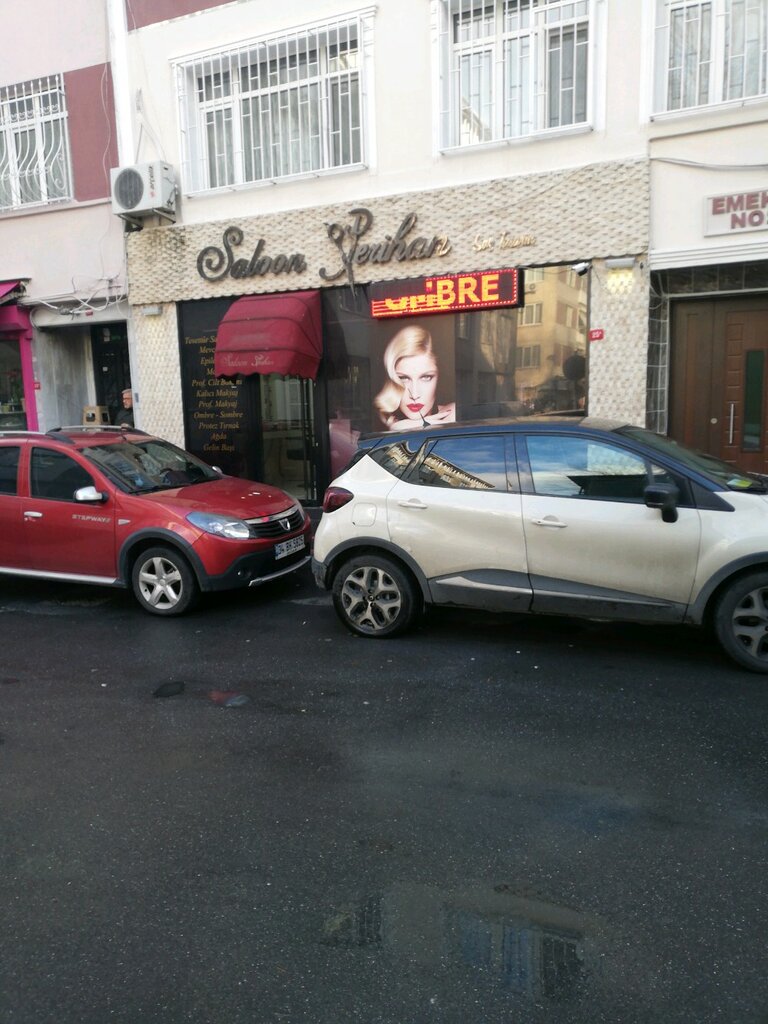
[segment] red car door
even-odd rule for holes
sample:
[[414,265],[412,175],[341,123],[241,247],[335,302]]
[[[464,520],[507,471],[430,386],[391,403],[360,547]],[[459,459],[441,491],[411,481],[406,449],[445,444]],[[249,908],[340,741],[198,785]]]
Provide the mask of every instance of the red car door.
[[21,444],[3,443],[0,447],[0,569],[22,569],[28,567],[28,556],[24,539],[22,511],[22,499],[19,494],[20,488],[20,477],[19,472],[24,449]]
[[[58,573],[108,582],[116,579],[115,530],[115,499],[111,491],[80,462],[66,453],[39,445],[32,445],[29,463],[28,496],[23,503],[23,525],[32,568],[45,573]],[[108,498],[103,502],[79,502],[74,499],[75,490],[92,485]]]

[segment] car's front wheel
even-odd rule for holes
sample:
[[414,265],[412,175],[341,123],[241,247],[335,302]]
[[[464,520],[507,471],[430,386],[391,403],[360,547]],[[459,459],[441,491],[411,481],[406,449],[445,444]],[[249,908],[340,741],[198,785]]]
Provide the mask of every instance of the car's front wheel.
[[402,634],[414,624],[421,610],[421,598],[416,585],[409,574],[394,561],[383,556],[373,553],[354,557],[343,564],[335,576],[332,590],[334,606],[342,622],[355,633],[366,637],[385,638]]
[[194,574],[183,556],[170,547],[160,546],[145,550],[137,559],[132,570],[132,584],[134,595],[143,609],[153,614],[168,616],[180,615],[189,610],[196,602],[199,596],[199,590]]
[[754,672],[768,673],[768,572],[755,572],[737,579],[731,583],[719,598],[714,615],[714,627],[719,643],[727,654],[740,665]]

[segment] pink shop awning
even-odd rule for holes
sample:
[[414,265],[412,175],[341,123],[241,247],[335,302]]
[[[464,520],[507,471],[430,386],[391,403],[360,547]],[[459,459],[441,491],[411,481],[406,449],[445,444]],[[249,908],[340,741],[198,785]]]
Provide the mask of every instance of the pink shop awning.
[[0,303],[6,301],[15,292],[22,291],[21,280],[15,280],[13,281],[0,281]]
[[245,296],[235,301],[223,318],[218,328],[214,359],[214,371],[217,376],[228,376],[275,373],[315,380],[322,354],[322,333],[320,295],[319,290],[282,293],[278,295]]

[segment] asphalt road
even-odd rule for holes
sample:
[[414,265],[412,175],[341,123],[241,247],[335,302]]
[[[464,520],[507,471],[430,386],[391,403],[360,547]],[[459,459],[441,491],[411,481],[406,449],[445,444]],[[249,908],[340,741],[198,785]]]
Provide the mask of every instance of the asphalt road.
[[[143,614],[123,592],[4,581],[0,591],[0,1024],[353,1024],[462,1024],[768,1022],[768,767],[766,753],[768,681],[731,667],[708,638],[695,631],[436,612],[410,637],[373,643],[347,634],[307,574],[258,591],[217,597],[186,619],[165,621]],[[248,702],[225,708],[210,696],[223,690],[246,696]],[[158,685],[184,683],[175,697],[153,697]]]

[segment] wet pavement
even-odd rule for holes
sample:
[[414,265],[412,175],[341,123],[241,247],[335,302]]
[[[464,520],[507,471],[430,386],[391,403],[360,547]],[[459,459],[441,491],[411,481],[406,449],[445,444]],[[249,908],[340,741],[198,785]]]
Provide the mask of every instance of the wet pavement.
[[252,593],[219,596],[185,619],[166,621],[146,616],[121,592],[10,582],[0,588],[0,906],[0,1024],[267,1024],[487,1024],[595,1022],[767,1024],[768,1002],[765,937],[768,932],[768,681],[731,667],[708,638],[695,631],[434,612],[416,633],[400,640],[373,643],[347,634],[307,574]]

